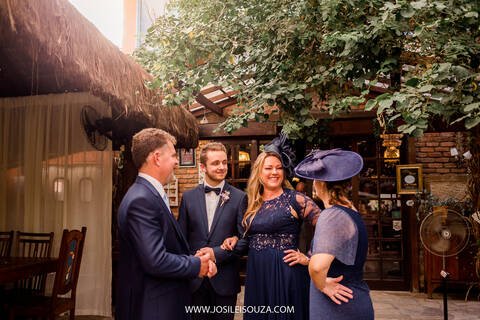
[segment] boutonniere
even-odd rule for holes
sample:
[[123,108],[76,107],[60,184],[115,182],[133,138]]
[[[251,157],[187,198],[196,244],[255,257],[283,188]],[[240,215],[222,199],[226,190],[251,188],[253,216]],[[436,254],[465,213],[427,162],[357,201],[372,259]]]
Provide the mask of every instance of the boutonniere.
[[230,191],[226,190],[224,191],[220,194],[221,202],[220,207],[222,207],[230,198]]

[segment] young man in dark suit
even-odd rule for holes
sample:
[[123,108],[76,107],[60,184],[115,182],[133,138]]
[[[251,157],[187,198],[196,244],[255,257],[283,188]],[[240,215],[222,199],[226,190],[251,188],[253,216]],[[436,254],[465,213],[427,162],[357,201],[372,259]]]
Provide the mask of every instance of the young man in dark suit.
[[224,239],[238,235],[238,223],[243,217],[247,202],[245,193],[225,182],[225,178],[227,174],[227,152],[224,144],[213,142],[205,145],[200,152],[200,169],[205,175],[204,183],[184,193],[182,199],[179,211],[179,222],[193,253],[203,252],[210,255],[211,260],[216,263],[218,271],[217,275],[209,279],[196,279],[191,281],[191,285],[193,305],[200,306],[210,306],[210,312],[214,310],[221,312],[214,313],[198,313],[192,314],[192,319],[224,319],[233,320],[237,296],[240,289],[238,257],[230,251],[226,251],[220,248]]
[[139,175],[124,197],[118,211],[118,223],[120,243],[119,278],[118,296],[115,315],[116,319],[134,320],[165,319],[190,319],[190,315],[186,311],[184,307],[191,304],[189,286],[189,280],[196,277],[213,276],[217,270],[208,253],[190,256],[190,250],[177,222],[170,211],[168,198],[165,193],[163,186],[171,180],[174,168],[178,163],[174,146],[175,138],[163,130],[152,128],[141,130],[132,139],[132,157],[135,164],[139,169]]

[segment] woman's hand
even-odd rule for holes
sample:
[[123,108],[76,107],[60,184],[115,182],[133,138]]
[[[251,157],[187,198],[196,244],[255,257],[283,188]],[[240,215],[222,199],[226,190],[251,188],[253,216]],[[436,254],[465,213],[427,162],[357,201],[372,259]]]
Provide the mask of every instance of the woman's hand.
[[283,259],[285,263],[286,263],[290,266],[292,266],[296,264],[308,265],[309,261],[309,258],[298,250],[289,249],[284,251],[285,255]]
[[352,290],[339,283],[343,278],[343,276],[341,276],[334,278],[327,277],[328,271],[335,257],[333,255],[324,253],[314,254],[311,258],[309,265],[309,270],[310,276],[317,289],[324,293],[326,295],[335,303],[340,305],[343,302],[348,304],[349,299],[353,299]]
[[344,286],[339,283],[343,278],[343,276],[336,277],[338,278],[333,278],[327,277],[325,282],[325,286],[322,291],[325,294],[336,304],[341,305],[341,301],[348,303],[349,299],[353,299],[353,294],[352,296],[353,291],[347,287]]
[[226,238],[223,243],[220,247],[221,249],[231,251],[234,249],[238,241],[238,237],[236,236],[232,236],[234,237]]

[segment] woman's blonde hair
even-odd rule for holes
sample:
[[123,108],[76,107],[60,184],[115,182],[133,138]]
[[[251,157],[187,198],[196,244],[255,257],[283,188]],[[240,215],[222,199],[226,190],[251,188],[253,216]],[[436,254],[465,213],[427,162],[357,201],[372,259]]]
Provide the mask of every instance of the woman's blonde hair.
[[[251,173],[248,181],[247,188],[248,204],[247,209],[242,220],[242,224],[245,229],[245,233],[247,232],[257,212],[261,206],[263,202],[263,192],[264,190],[263,183],[260,178],[262,169],[266,158],[270,156],[274,156],[281,161],[281,159],[279,155],[273,152],[267,152],[269,153],[262,152],[257,158],[251,170]],[[284,171],[284,178],[282,182],[282,187],[285,188],[293,189],[289,181],[286,179],[285,170]]]

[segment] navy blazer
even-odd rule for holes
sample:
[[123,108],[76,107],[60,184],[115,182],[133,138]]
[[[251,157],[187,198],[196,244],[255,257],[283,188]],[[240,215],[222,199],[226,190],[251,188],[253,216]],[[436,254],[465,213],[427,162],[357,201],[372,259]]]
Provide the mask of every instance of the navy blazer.
[[[215,255],[218,272],[215,276],[209,279],[212,286],[218,295],[232,295],[237,294],[240,290],[239,267],[238,256],[229,251],[222,250],[220,246],[226,238],[236,235],[239,236],[237,221],[241,221],[246,208],[247,200],[245,193],[225,182],[222,192],[230,192],[229,199],[222,206],[222,197],[220,197],[213,219],[210,232],[208,230],[208,222],[206,208],[204,185],[200,185],[191,190],[187,191],[183,194],[179,211],[179,223],[188,241],[192,255],[199,249],[205,247],[212,247]],[[201,284],[202,279],[196,278],[191,281],[191,292],[197,291]]]
[[185,313],[185,305],[190,305],[189,280],[197,277],[200,270],[200,259],[189,255],[190,250],[177,222],[154,187],[145,178],[137,177],[136,181],[129,189],[121,203],[118,212],[118,224],[120,244],[119,275],[118,296],[116,304],[116,319],[190,319],[190,315]]

